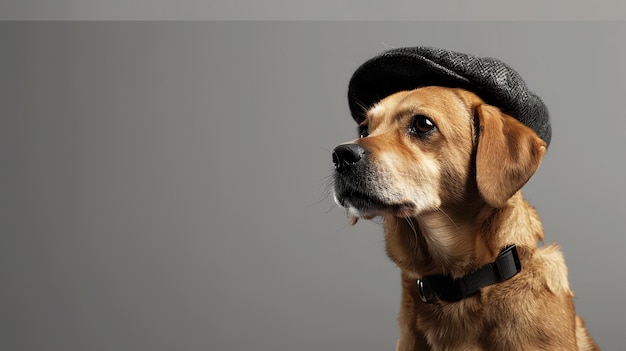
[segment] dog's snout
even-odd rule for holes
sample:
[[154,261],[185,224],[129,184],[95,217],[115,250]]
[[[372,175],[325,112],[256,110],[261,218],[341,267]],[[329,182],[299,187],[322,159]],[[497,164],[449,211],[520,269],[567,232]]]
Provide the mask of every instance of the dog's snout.
[[348,169],[361,160],[362,160],[365,154],[365,149],[357,144],[343,144],[336,147],[333,152],[332,159],[336,170],[340,171],[343,170]]

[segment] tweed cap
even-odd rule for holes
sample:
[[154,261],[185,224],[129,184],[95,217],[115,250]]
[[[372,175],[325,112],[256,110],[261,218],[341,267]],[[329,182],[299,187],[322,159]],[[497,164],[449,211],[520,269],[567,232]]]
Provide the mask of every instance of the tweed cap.
[[494,58],[486,58],[430,47],[408,47],[389,50],[367,61],[356,70],[349,83],[348,96],[349,106],[353,117],[359,124],[365,117],[365,108],[370,107],[385,97],[399,91],[413,89],[425,86],[438,86],[463,88],[475,93],[488,103],[499,108],[504,112],[514,117],[532,129],[549,145],[551,138],[551,127],[547,108],[538,96],[529,90],[519,74],[502,61]]

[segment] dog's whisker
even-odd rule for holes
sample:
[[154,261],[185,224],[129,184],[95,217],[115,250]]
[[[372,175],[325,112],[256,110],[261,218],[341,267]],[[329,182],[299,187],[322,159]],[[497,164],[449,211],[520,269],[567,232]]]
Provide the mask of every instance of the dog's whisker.
[[415,225],[413,221],[410,217],[404,218],[411,229],[414,235],[415,241],[415,245],[414,250],[417,250],[418,244],[418,234]]
[[456,223],[443,209],[439,208],[436,210],[438,211],[445,215],[450,221],[454,226],[457,231],[460,231],[460,229]]
[[360,112],[364,117],[367,113],[367,111],[371,110],[373,106],[369,106],[357,98],[353,97],[351,97],[351,100],[358,106],[361,111]]
[[325,212],[328,213],[329,213],[334,210],[338,207],[337,205],[333,203],[334,204],[331,204],[330,208]]

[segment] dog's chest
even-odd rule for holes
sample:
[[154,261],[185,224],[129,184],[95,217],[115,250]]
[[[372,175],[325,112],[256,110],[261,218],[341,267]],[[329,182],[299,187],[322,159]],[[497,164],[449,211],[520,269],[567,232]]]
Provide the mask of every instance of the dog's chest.
[[[472,302],[465,303],[461,302],[452,306],[433,305],[418,314],[418,328],[423,330],[425,336],[433,351],[438,350],[485,350],[483,343],[481,341],[486,327],[482,310],[479,305]],[[458,337],[463,335],[463,339]]]

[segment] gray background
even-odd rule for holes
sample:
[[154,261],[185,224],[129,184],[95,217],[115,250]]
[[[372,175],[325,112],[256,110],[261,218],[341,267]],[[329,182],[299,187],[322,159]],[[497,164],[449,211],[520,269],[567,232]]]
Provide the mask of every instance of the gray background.
[[255,20],[455,20],[626,20],[626,3],[620,0],[530,0],[520,1],[474,0],[470,1],[460,0],[431,1],[425,0],[343,0],[339,2],[334,0],[266,0],[262,1],[248,0],[212,0],[208,1],[188,0],[1,0],[0,4],[0,19],[63,20],[121,20]]
[[347,81],[357,65],[386,48],[410,45],[430,45],[502,59],[518,70],[550,108],[555,135],[542,167],[524,190],[543,218],[547,242],[558,241],[566,255],[578,310],[601,347],[607,350],[621,350],[624,328],[626,277],[622,264],[626,202],[624,154],[626,123],[623,111],[626,51],[622,44],[625,22],[262,22],[126,23],[32,23],[0,23],[0,329],[0,350],[357,350],[394,349],[397,333],[396,318],[400,294],[398,270],[385,256],[380,224],[364,222],[352,228],[325,191],[331,171],[330,152],[335,145],[357,136],[345,100]]

